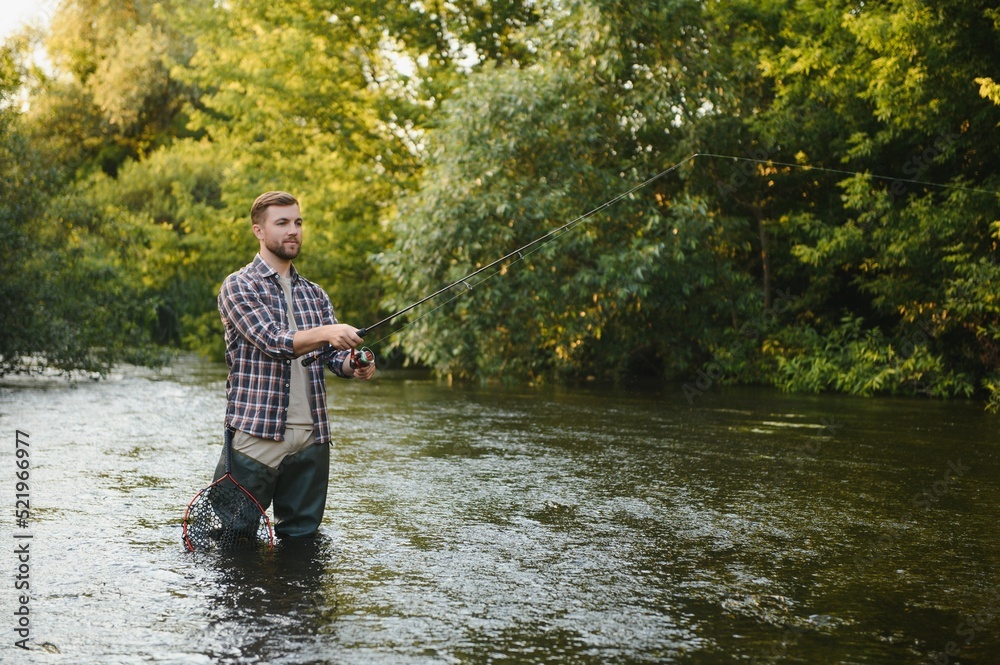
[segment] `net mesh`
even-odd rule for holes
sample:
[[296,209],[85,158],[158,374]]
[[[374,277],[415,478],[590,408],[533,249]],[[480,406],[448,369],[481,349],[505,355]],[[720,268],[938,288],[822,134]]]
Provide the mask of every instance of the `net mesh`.
[[273,547],[273,537],[269,519],[257,501],[243,488],[226,476],[197,494],[188,506],[183,523],[184,541],[187,548],[192,551],[225,550],[244,550]]

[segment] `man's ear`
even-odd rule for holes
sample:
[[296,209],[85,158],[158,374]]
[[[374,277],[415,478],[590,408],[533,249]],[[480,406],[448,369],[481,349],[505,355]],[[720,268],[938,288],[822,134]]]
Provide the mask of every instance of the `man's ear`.
[[258,240],[262,239],[263,235],[263,230],[260,225],[256,224],[252,224],[252,229],[255,236]]

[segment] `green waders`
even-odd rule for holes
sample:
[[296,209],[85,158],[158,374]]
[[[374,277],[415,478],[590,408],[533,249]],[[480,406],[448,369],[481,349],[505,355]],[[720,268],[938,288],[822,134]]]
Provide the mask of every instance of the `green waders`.
[[[329,476],[329,446],[325,444],[314,444],[284,458],[276,470],[236,450],[232,451],[231,475],[250,492],[265,510],[273,503],[275,534],[282,537],[296,537],[312,535],[317,531],[324,514]],[[219,479],[226,473],[224,450],[216,469],[214,478]]]

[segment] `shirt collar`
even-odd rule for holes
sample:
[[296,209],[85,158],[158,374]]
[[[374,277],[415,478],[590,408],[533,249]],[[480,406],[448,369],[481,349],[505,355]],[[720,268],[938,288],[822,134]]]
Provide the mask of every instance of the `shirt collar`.
[[[251,265],[252,269],[260,276],[264,278],[274,278],[279,277],[278,272],[265,262],[259,253],[257,253]],[[298,281],[299,277],[293,263],[290,267],[289,276],[293,283]]]

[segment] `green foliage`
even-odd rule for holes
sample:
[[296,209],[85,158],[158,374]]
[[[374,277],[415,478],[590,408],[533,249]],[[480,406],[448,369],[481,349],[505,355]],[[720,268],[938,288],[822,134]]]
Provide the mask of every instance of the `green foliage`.
[[812,328],[787,328],[765,343],[766,352],[776,357],[777,363],[774,381],[781,388],[792,391],[811,392],[834,391],[863,396],[885,393],[939,397],[971,397],[976,388],[974,380],[968,375],[950,368],[943,354],[933,352],[934,339],[922,330],[916,329],[898,340],[890,340],[877,328],[866,328],[861,318],[847,317],[837,327],[822,335]]
[[3,237],[3,251],[0,266],[6,276],[0,289],[0,329],[0,373],[39,371],[47,367],[65,371],[105,372],[118,362],[163,363],[165,355],[151,345],[147,332],[152,313],[143,297],[144,289],[133,278],[138,248],[142,246],[146,230],[120,210],[95,208],[72,190],[47,202],[45,196],[54,194],[54,179],[44,179],[46,172],[13,121],[6,128],[0,150],[5,170],[0,200],[0,233]]
[[41,202],[46,184],[45,174],[29,142],[20,130],[17,114],[11,108],[20,87],[23,71],[13,48],[5,45],[0,51],[0,270],[5,277],[0,282],[0,359],[0,374],[16,370],[22,365],[21,357],[36,351],[32,346],[33,329],[30,302],[36,291],[36,283],[20,266],[21,260],[29,251],[31,230],[29,216],[34,207]]
[[[783,355],[781,384],[791,389],[827,389],[863,394],[905,391],[906,381],[928,383],[927,392],[937,395],[968,395],[997,364],[999,310],[988,285],[996,283],[995,193],[998,174],[992,148],[1000,115],[980,98],[974,84],[995,56],[996,28],[986,3],[940,3],[934,6],[904,0],[855,8],[817,2],[817,11],[797,13],[788,22],[812,26],[783,32],[782,44],[764,56],[766,76],[773,81],[777,101],[753,122],[777,142],[792,126],[806,130],[792,159],[836,167],[836,162],[880,177],[859,175],[834,185],[829,176],[810,174],[806,192],[841,189],[841,200],[818,206],[799,206],[777,237],[794,263],[784,272],[808,285],[802,303],[810,305],[805,318],[787,334],[799,338],[797,356]],[[891,340],[905,340],[917,324],[935,341],[905,362],[881,364],[893,357]],[[837,322],[843,317],[868,326],[863,332]],[[925,183],[952,184],[953,190]],[[829,345],[808,338],[815,333]],[[822,94],[822,105],[812,103]]]
[[987,395],[986,408],[990,413],[1000,413],[1000,378],[995,374],[982,380],[982,385]]
[[[189,110],[192,130],[207,137],[218,163],[226,165],[219,176],[228,218],[248,220],[243,229],[249,235],[248,212],[251,201],[261,192],[276,189],[289,190],[301,200],[306,224],[306,243],[299,269],[329,290],[342,320],[360,323],[375,317],[384,286],[366,258],[388,240],[378,217],[393,206],[396,194],[408,183],[416,163],[413,131],[397,124],[396,110],[409,106],[382,93],[377,82],[386,64],[379,59],[379,34],[337,8],[298,2],[272,3],[238,2],[223,8],[213,7],[187,16],[199,32],[198,49],[186,65],[174,67],[173,75],[204,92]],[[242,260],[228,263],[232,271],[253,257],[250,251]]]
[[[600,205],[697,151],[745,159],[698,158],[470,284],[410,315],[407,326],[383,341],[413,362],[460,379],[541,380],[643,373],[688,379],[709,364],[719,381],[774,384],[792,390],[986,397],[994,410],[1000,401],[1000,306],[997,299],[1000,89],[995,81],[1000,13],[986,0],[856,2],[829,0],[482,2],[419,3],[401,2],[65,0],[41,42],[21,35],[0,50],[0,238],[3,242],[0,355],[4,372],[39,365],[102,369],[129,357],[154,364],[159,344],[221,356],[221,333],[215,300],[219,282],[254,255],[247,210],[261,191],[284,188],[302,200],[307,240],[297,267],[330,291],[342,322],[367,325]],[[52,70],[30,65],[30,52],[44,42]]]
[[[701,204],[692,200],[666,205],[668,184],[660,183],[638,196],[629,198],[499,270],[498,276],[479,275],[472,293],[460,298],[444,313],[417,319],[400,335],[398,343],[415,359],[456,378],[491,377],[539,379],[551,375],[617,375],[635,355],[653,356],[672,373],[687,366],[696,350],[690,343],[734,308],[728,296],[753,286],[714,261],[713,247],[725,250],[727,232],[714,225]],[[385,273],[405,288],[388,304],[395,309],[483,266],[627,190],[640,178],[634,168],[622,169],[623,159],[646,160],[636,146],[633,128],[608,112],[606,98],[616,92],[568,69],[554,73],[541,68],[509,69],[476,74],[449,105],[449,122],[441,127],[420,193],[406,201],[398,221],[396,250],[383,258]]]
[[[169,62],[186,59],[192,45],[189,37],[176,33],[171,26],[175,3],[140,0],[65,0],[56,11],[44,45],[55,72],[35,67],[31,82],[30,126],[33,138],[47,159],[82,178],[97,168],[113,175],[125,160],[137,158],[184,133],[181,107],[194,93],[169,75]],[[184,2],[187,7],[205,3]]]

